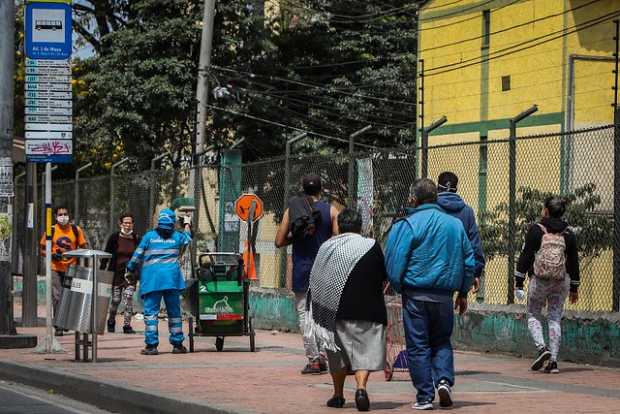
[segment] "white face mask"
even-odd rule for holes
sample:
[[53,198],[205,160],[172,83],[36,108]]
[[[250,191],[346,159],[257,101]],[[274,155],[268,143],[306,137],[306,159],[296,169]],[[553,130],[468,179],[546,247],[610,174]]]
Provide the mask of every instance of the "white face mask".
[[58,224],[63,225],[63,226],[69,223],[69,216],[67,215],[58,215],[56,218]]
[[131,235],[133,232],[133,230],[124,231],[126,230],[122,228],[121,229],[120,231],[122,235],[127,236]]

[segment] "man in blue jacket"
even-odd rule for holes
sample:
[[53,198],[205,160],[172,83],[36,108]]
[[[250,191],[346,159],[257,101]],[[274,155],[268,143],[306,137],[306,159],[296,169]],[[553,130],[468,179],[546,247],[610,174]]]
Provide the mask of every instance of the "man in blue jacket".
[[415,207],[412,214],[394,223],[389,233],[385,250],[386,266],[390,283],[395,290],[403,295],[403,316],[407,348],[407,355],[411,378],[417,390],[417,397],[413,408],[421,410],[432,410],[436,387],[441,407],[452,406],[451,388],[454,384],[454,365],[451,338],[453,327],[453,293],[458,292],[455,307],[461,315],[467,310],[467,294],[472,285],[475,268],[475,259],[471,244],[460,220],[448,215],[437,203],[437,188],[431,179],[419,179],[412,187],[412,196]]
[[169,340],[173,347],[172,353],[186,353],[187,349],[183,346],[184,336],[182,330],[182,323],[180,301],[180,293],[185,287],[185,282],[180,268],[179,261],[185,247],[189,245],[191,241],[189,221],[184,221],[185,232],[175,231],[176,214],[171,209],[164,209],[160,213],[156,229],[149,231],[142,239],[127,266],[128,273],[126,277],[133,280],[135,272],[140,271],[140,293],[144,303],[145,342],[147,346],[142,351],[142,355],[157,355],[159,342],[158,327],[158,318],[162,296],[166,306],[170,336]]
[[437,202],[448,214],[461,220],[462,222],[475,255],[476,265],[474,276],[474,292],[478,291],[480,286],[480,279],[485,266],[485,259],[475,215],[473,209],[468,205],[464,201],[457,193],[458,179],[457,175],[451,172],[446,171],[441,173],[438,178],[438,188],[439,192]]

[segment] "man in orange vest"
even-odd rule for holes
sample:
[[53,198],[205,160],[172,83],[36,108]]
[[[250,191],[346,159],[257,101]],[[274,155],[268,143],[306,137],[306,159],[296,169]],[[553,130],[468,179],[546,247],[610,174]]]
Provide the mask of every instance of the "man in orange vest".
[[[70,223],[69,211],[67,207],[61,206],[55,209],[56,224],[52,228],[52,294],[53,312],[55,316],[65,282],[66,272],[70,266],[77,263],[77,258],[63,258],[62,254],[68,251],[87,247],[87,242],[81,228],[74,224]],[[46,250],[46,236],[44,233],[40,241],[41,256],[45,256]],[[62,336],[63,330],[57,328],[55,335]]]

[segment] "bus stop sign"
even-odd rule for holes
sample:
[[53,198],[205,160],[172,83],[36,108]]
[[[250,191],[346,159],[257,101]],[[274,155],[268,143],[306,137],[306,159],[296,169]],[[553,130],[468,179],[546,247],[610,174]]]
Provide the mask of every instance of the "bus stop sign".
[[57,2],[30,2],[26,4],[25,23],[25,50],[27,58],[36,59],[46,59],[50,60],[69,59],[72,51],[72,10],[69,4]]

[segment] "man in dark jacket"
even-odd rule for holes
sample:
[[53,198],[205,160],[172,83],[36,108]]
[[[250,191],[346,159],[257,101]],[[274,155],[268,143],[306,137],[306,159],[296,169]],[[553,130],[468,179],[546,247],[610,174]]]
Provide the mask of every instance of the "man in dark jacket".
[[474,275],[474,292],[478,291],[480,284],[480,279],[485,266],[485,259],[475,215],[473,209],[468,205],[464,201],[457,193],[458,177],[453,172],[442,172],[438,178],[438,189],[439,191],[437,203],[449,214],[457,218],[462,222],[474,252],[476,264]]

